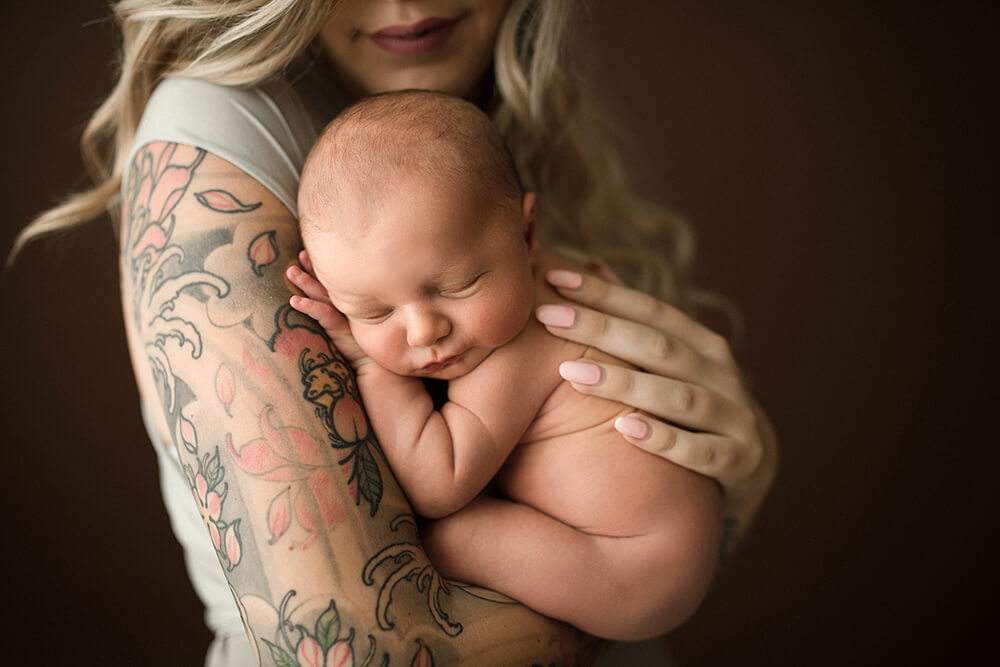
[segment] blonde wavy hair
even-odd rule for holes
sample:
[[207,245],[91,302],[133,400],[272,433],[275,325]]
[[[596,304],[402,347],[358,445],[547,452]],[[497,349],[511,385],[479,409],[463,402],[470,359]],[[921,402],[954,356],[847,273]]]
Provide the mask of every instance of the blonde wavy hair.
[[[627,183],[622,160],[601,131],[568,45],[579,0],[512,0],[495,46],[494,68],[498,99],[490,111],[514,156],[526,189],[539,193],[542,240],[555,247],[605,259],[625,281],[686,308],[710,300],[685,278],[693,255],[693,235],[687,223],[660,207],[635,195]],[[156,85],[168,76],[184,76],[232,86],[252,86],[284,71],[295,58],[306,51],[338,0],[119,0],[112,9],[122,35],[117,82],[112,92],[94,113],[81,136],[81,152],[95,187],[72,195],[61,204],[39,215],[16,238],[10,258],[34,238],[69,228],[109,211],[117,229],[121,179],[141,115]]]

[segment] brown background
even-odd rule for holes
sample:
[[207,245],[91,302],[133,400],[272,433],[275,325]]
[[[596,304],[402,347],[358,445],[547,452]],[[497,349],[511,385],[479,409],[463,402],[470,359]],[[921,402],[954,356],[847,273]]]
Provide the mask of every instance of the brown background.
[[[993,382],[993,244],[988,242],[987,173],[995,176],[996,118],[985,115],[986,90],[996,90],[996,74],[986,66],[989,16],[972,2],[933,6],[909,2],[593,2],[594,77],[607,107],[618,119],[639,187],[695,221],[701,243],[697,279],[740,304],[748,329],[736,350],[783,436],[781,476],[753,534],[694,620],[674,635],[671,646],[683,665],[956,664],[971,655],[991,632],[996,590],[986,564],[995,564],[993,495],[985,476],[997,443]],[[76,664],[200,665],[207,636],[159,500],[154,459],[140,424],[117,305],[114,239],[105,220],[30,248],[13,271],[0,278],[3,478],[4,653],[40,665],[71,657]],[[110,84],[116,35],[99,0],[4,4],[0,29],[3,105],[2,252],[29,217],[84,180],[75,144],[79,129]]]

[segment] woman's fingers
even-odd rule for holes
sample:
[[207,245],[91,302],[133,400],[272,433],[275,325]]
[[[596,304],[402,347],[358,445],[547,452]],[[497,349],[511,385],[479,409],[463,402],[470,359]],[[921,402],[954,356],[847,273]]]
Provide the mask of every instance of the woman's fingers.
[[587,263],[587,267],[591,272],[604,280],[616,285],[625,286],[626,284],[611,268],[608,264],[599,258],[591,258]]
[[671,461],[683,467],[716,479],[725,487],[744,479],[759,465],[761,452],[752,452],[736,439],[720,434],[691,432],[640,414],[633,414],[616,419],[615,427],[627,441],[649,452]]
[[559,369],[560,375],[571,382],[578,391],[599,396],[625,404],[688,429],[723,434],[742,434],[752,426],[752,414],[730,399],[703,386],[610,364],[599,364],[586,359],[561,363]]
[[727,373],[721,373],[714,359],[711,363],[684,342],[662,331],[641,323],[610,316],[588,308],[567,306],[560,304],[546,304],[536,308],[536,317],[554,335],[595,348],[653,373],[688,381],[697,381],[708,386],[722,385],[721,377]]
[[[611,317],[631,322],[640,322],[668,337],[668,341],[673,340],[678,341],[699,352],[713,357],[728,356],[728,346],[723,338],[678,309],[650,295],[597,277],[564,270],[551,270],[546,275],[547,281],[556,288],[561,295],[586,306],[594,310],[578,309],[581,313],[590,312],[605,318]],[[599,333],[609,327],[605,323],[598,321],[589,324],[593,332]],[[595,343],[596,347],[604,349],[601,345]]]
[[637,408],[642,411],[616,420],[615,427],[630,442],[680,465],[719,480],[727,489],[751,476],[759,465],[764,452],[755,412],[747,401],[729,398],[704,386],[647,373],[633,369],[581,359],[562,363],[558,372],[580,392],[599,396]]
[[582,359],[562,364],[560,371],[576,390],[608,398],[642,410],[617,421],[616,427],[628,441],[687,468],[713,477],[725,486],[728,502],[744,520],[752,515],[774,477],[776,442],[763,414],[745,389],[740,370],[725,339],[675,308],[655,298],[599,277],[561,270],[547,272],[546,278],[562,296],[578,303],[542,305],[535,314],[551,334],[596,348],[637,366],[639,370]]

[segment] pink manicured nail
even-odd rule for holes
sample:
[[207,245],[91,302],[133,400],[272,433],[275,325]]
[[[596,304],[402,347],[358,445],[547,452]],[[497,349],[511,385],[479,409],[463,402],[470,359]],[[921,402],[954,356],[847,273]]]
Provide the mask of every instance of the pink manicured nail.
[[544,324],[559,327],[569,327],[574,324],[576,314],[573,309],[565,306],[547,304],[540,306],[536,309],[536,316],[538,320]]
[[621,417],[615,420],[614,426],[617,431],[624,435],[637,440],[642,440],[648,437],[650,430],[649,426],[644,422],[631,416]]
[[601,381],[602,375],[600,367],[590,363],[571,361],[560,363],[559,370],[560,375],[565,379],[571,382],[588,385],[594,385]]
[[582,275],[575,272],[563,270],[552,270],[546,273],[546,280],[554,286],[572,289],[576,289],[582,286],[583,279]]

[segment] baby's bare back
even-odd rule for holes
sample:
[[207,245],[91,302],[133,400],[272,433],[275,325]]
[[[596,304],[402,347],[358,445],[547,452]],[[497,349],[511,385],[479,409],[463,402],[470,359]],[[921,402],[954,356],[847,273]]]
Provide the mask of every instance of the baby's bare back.
[[[634,411],[629,406],[576,392],[567,382],[560,382],[496,477],[498,490],[510,499],[533,507],[571,526],[587,533],[621,537],[654,533],[699,484],[712,484],[710,480],[685,470],[626,442],[612,426],[616,418]],[[584,356],[605,362],[621,363],[595,350],[588,350]]]

